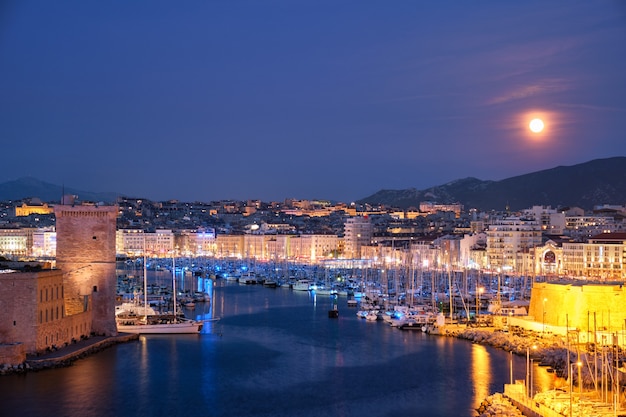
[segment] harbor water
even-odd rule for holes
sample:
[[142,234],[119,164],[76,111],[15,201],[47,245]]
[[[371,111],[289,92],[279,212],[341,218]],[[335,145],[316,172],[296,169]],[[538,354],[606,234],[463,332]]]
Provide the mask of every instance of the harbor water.
[[[197,303],[195,310],[185,312],[190,317],[206,319],[220,317],[219,321],[206,323],[201,335],[140,336],[139,340],[114,346],[75,362],[71,367],[0,376],[0,416],[108,416],[186,416],[260,417],[367,416],[476,416],[475,408],[489,395],[501,391],[510,378],[526,378],[526,359],[497,349],[452,338],[395,329],[382,322],[371,322],[357,318],[355,307],[348,307],[346,297],[317,296],[310,292],[217,281],[214,287],[212,303]],[[548,388],[550,376],[536,366],[534,379],[538,390]],[[328,312],[336,301],[339,318],[329,318]]]

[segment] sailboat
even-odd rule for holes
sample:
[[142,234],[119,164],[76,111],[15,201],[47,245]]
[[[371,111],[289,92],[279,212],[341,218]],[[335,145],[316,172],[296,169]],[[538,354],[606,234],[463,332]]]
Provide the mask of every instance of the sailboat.
[[144,252],[143,274],[144,314],[134,318],[124,317],[116,316],[117,330],[121,333],[152,334],[190,334],[199,333],[202,329],[203,325],[203,321],[197,321],[178,317],[177,309],[175,267],[175,258],[172,259],[173,265],[172,272],[173,294],[173,315],[168,315],[162,314],[152,315],[148,315],[147,289],[147,271],[145,251]]

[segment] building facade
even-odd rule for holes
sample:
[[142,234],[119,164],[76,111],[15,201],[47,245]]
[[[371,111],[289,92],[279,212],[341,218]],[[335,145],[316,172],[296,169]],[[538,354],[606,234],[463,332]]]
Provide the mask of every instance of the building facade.
[[622,281],[626,280],[626,233],[604,233],[591,237],[587,243],[563,243],[564,272],[571,277],[604,280],[615,280]]
[[91,331],[91,314],[81,314],[70,317],[66,316],[64,297],[64,279],[62,271],[50,269],[31,268],[14,269],[12,272],[0,274],[0,309],[3,313],[0,322],[0,344],[20,344],[25,354],[37,354],[51,348],[64,346],[89,335]]
[[344,250],[343,257],[350,259],[357,259],[361,258],[361,250],[362,246],[370,245],[373,235],[373,226],[368,217],[366,216],[355,216],[347,219],[344,225]]
[[487,253],[489,264],[488,269],[494,270],[511,271],[519,271],[520,269],[517,263],[517,254],[520,252],[527,252],[532,248],[541,244],[541,229],[539,223],[533,219],[514,217],[508,217],[508,218],[497,220],[488,227],[487,234]]
[[20,206],[15,206],[15,217],[23,217],[28,216],[32,214],[38,214],[45,215],[52,214],[54,209],[46,203],[39,205],[28,205],[24,203]]

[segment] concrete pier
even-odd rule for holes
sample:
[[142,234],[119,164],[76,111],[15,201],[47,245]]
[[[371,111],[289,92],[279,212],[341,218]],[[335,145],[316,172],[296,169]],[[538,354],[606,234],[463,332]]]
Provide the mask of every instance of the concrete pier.
[[84,357],[119,343],[124,343],[138,339],[140,335],[136,334],[121,333],[115,336],[95,336],[82,340],[63,348],[42,355],[32,356],[27,356],[23,369],[24,371],[69,366],[76,360]]

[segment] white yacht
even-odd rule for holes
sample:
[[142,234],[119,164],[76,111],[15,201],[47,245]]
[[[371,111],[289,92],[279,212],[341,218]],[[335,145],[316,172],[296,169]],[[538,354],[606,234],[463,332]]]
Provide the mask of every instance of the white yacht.
[[292,289],[298,291],[308,291],[310,290],[313,283],[311,280],[305,279],[301,279],[296,281],[293,285]]
[[116,319],[117,331],[123,333],[154,334],[180,334],[199,333],[202,329],[203,325],[203,321],[195,321],[179,317],[177,312],[176,287],[175,270],[175,258],[172,258],[172,288],[174,312],[170,315],[159,314],[151,315],[147,311],[148,305],[147,295],[145,289],[148,287],[147,282],[146,258],[144,255],[144,275],[143,279],[144,297],[142,308],[140,308],[137,314],[120,314],[116,315]]

